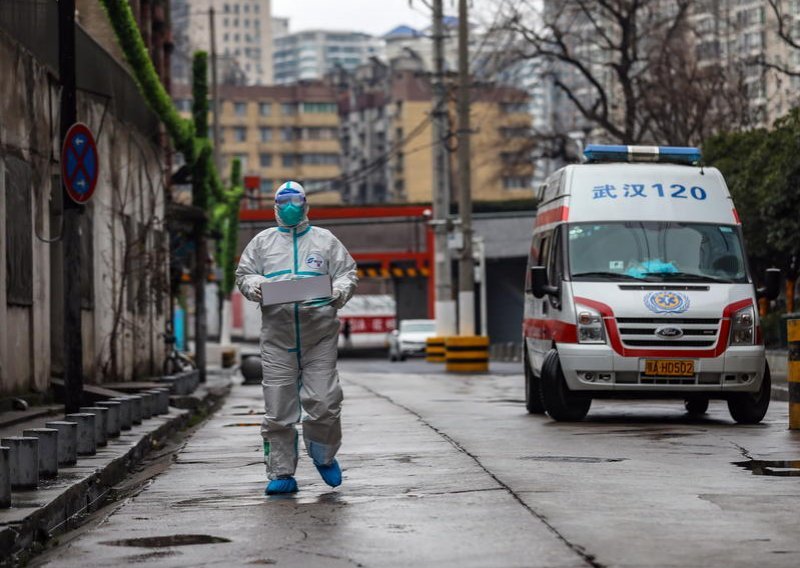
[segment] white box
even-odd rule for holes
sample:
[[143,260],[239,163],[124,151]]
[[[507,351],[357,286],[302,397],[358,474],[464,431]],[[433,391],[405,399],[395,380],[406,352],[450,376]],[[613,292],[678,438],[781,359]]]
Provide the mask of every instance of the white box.
[[332,284],[329,274],[274,282],[265,282],[261,284],[262,296],[262,306],[266,306],[299,302],[332,296]]

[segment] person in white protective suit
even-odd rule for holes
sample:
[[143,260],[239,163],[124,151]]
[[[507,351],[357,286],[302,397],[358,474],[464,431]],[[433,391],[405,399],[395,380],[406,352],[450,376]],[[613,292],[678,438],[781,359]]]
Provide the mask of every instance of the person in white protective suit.
[[339,325],[336,313],[351,297],[357,285],[356,263],[339,240],[328,230],[310,225],[307,217],[308,207],[303,186],[290,180],[279,187],[275,195],[275,210],[278,227],[267,229],[256,235],[243,251],[236,273],[236,284],[248,300],[261,302],[261,283],[328,274],[332,277],[332,296],[304,302],[262,307],[261,349],[265,411],[261,432],[269,481],[265,494],[292,493],[298,491],[294,476],[298,459],[298,436],[296,425],[301,419],[301,411],[305,410],[302,428],[306,450],[326,483],[334,488],[341,483],[341,470],[335,457],[341,443],[340,412],[342,393],[336,368]]

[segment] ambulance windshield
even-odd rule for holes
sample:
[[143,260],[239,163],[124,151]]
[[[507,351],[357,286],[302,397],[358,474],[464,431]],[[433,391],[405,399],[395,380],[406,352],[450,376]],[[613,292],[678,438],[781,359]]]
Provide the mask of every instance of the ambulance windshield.
[[569,267],[572,280],[639,280],[651,282],[694,282],[747,283],[748,279],[739,232],[735,226],[693,223],[659,222],[609,222],[571,224],[568,229]]

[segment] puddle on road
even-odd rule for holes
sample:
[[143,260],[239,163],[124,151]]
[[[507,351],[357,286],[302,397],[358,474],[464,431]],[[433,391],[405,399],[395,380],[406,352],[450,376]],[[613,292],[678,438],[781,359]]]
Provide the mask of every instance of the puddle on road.
[[614,458],[592,457],[570,456],[525,456],[518,459],[533,461],[540,461],[566,463],[609,463],[625,461],[628,459],[626,458]]
[[749,460],[740,462],[733,462],[733,464],[744,469],[751,471],[753,475],[775,476],[784,477],[800,477],[800,460]]
[[163,548],[179,546],[186,546],[232,542],[230,539],[208,535],[192,534],[179,534],[177,535],[146,537],[106,541],[99,543],[104,545],[117,546],[137,547],[154,548]]

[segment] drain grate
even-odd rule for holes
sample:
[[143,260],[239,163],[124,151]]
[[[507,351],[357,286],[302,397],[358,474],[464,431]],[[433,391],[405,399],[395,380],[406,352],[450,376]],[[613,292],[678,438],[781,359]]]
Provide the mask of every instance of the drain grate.
[[609,463],[625,461],[628,459],[626,458],[614,458],[592,457],[570,456],[527,456],[519,458],[524,460],[535,461],[557,462],[564,463]]
[[749,460],[740,462],[733,462],[734,465],[751,471],[752,474],[757,475],[788,477],[800,477],[800,460]]
[[100,542],[101,544],[113,546],[141,547],[148,548],[163,548],[179,546],[185,546],[231,542],[231,540],[226,538],[207,535],[193,534],[179,534],[177,535],[145,537]]

